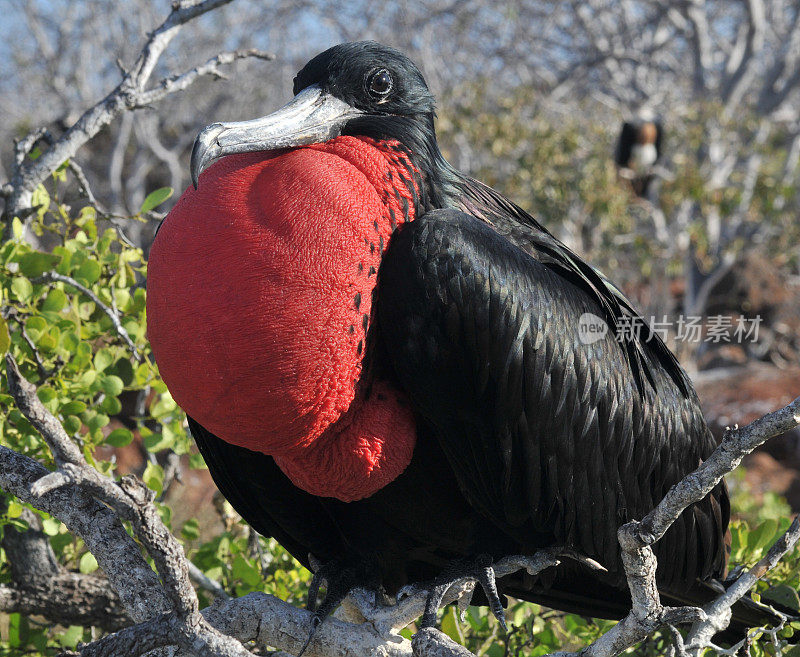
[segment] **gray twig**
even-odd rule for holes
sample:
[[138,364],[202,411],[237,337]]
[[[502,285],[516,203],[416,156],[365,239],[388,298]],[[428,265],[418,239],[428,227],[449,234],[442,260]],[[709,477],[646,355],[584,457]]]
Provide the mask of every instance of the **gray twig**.
[[732,606],[752,589],[761,577],[771,570],[795,545],[800,537],[800,515],[794,519],[787,531],[777,540],[764,557],[751,568],[737,578],[733,585],[728,588],[726,592],[704,607],[707,617],[705,622],[697,623],[691,630],[687,639],[687,649],[693,651],[693,654],[700,654],[703,648],[710,646],[714,634],[726,628],[730,620]]
[[191,69],[181,74],[162,79],[155,88],[140,95],[139,102],[141,106],[146,106],[161,99],[167,95],[184,89],[191,85],[196,79],[202,76],[211,76],[218,79],[224,79],[225,75],[219,68],[223,65],[228,65],[240,59],[253,58],[269,61],[275,60],[276,55],[255,49],[247,49],[221,53],[211,58],[204,64]]
[[50,282],[62,282],[76,289],[89,298],[111,321],[117,334],[122,338],[130,350],[133,357],[138,362],[142,362],[142,356],[137,349],[135,344],[122,323],[118,312],[103,302],[92,290],[70,277],[56,272],[51,271],[45,273],[31,280],[35,283]]
[[173,4],[172,10],[164,22],[151,33],[138,57],[129,70],[123,69],[123,79],[106,97],[83,113],[80,118],[35,161],[26,162],[23,152],[27,153],[36,141],[45,135],[45,131],[36,131],[18,143],[16,162],[9,182],[2,191],[6,200],[5,217],[22,216],[30,205],[33,190],[64,162],[72,158],[82,146],[122,113],[147,106],[169,94],[184,89],[203,75],[222,76],[218,67],[244,57],[271,58],[268,54],[258,51],[224,53],[183,74],[162,80],[149,90],[147,85],[160,57],[184,24],[232,0],[203,0],[190,3],[184,2]]

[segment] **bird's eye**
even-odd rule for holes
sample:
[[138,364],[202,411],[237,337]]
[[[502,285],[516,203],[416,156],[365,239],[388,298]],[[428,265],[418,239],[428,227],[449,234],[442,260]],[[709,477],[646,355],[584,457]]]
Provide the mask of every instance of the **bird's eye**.
[[371,94],[376,97],[384,97],[390,92],[393,86],[393,81],[390,73],[385,69],[380,69],[371,75],[368,81],[368,89]]

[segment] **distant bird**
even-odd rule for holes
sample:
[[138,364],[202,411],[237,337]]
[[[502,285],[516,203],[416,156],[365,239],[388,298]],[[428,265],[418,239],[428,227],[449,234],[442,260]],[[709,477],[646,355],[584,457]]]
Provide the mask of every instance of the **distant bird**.
[[653,168],[661,155],[662,135],[663,131],[661,123],[657,121],[654,114],[648,111],[642,111],[635,122],[625,122],[622,127],[615,153],[615,160],[621,176],[629,180],[635,193],[641,197],[649,199],[650,189],[655,177]]
[[[479,571],[486,559],[567,545],[604,564],[607,574],[568,562],[533,579],[523,571],[497,581],[500,593],[591,616],[619,618],[630,606],[617,540],[618,526],[646,514],[678,480],[697,467],[715,446],[689,379],[660,339],[646,330],[625,335],[620,326],[642,321],[618,290],[524,211],[497,192],[452,168],[441,155],[434,130],[434,100],[418,68],[400,52],[373,42],[339,44],[312,59],[294,79],[294,100],[272,115],[246,122],[212,124],[199,133],[192,156],[193,188],[188,189],[161,226],[150,254],[147,309],[149,338],[164,381],[189,418],[189,426],[220,490],[257,532],[274,537],[306,567],[311,555],[324,564],[317,572],[308,604],[321,621],[354,585],[395,592],[410,582],[450,579]],[[722,577],[727,559],[728,493],[722,484],[681,516],[655,548],[659,560],[658,581],[666,604],[709,599],[699,580]],[[502,616],[498,595],[488,586],[476,596]],[[322,577],[328,582],[326,599],[317,607],[315,593]],[[587,321],[599,329],[588,338],[581,329]]]

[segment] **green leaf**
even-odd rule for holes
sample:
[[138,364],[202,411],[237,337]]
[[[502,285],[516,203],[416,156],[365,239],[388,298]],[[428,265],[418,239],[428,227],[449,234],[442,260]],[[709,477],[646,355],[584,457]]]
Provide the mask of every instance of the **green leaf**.
[[154,417],[158,418],[171,412],[177,408],[177,405],[174,400],[168,392],[164,392],[157,401],[151,405],[151,413]]
[[27,278],[17,277],[11,282],[11,289],[20,301],[25,302],[29,300],[33,293],[33,287],[31,283]]
[[126,358],[120,358],[115,362],[113,366],[109,371],[109,373],[117,375],[122,380],[125,385],[130,385],[133,383],[134,377],[133,367],[130,361]]
[[191,518],[185,522],[181,530],[181,535],[185,540],[190,541],[197,540],[199,537],[199,521],[195,518]]
[[146,485],[160,495],[163,489],[163,477],[164,475],[162,467],[156,463],[148,462],[144,472],[142,478]]
[[447,607],[441,621],[440,628],[443,633],[444,633],[454,641],[462,646],[464,643],[464,639],[459,627],[458,623],[456,607],[452,605]]
[[109,417],[104,414],[96,414],[90,419],[85,423],[91,432],[95,432],[105,426],[109,423]]
[[7,323],[4,318],[0,317],[0,356],[4,355],[8,350],[11,344],[9,331]]
[[17,518],[22,514],[24,507],[18,502],[12,499],[8,504],[7,513],[7,517],[12,519]]
[[102,272],[102,267],[97,261],[88,259],[81,264],[75,272],[75,278],[84,282],[89,285],[95,283],[99,278]]
[[75,415],[83,412],[88,408],[85,402],[78,400],[74,400],[66,403],[61,406],[59,410],[62,415]]
[[114,358],[110,350],[106,349],[101,349],[94,355],[94,365],[96,370],[103,371],[109,367],[113,362]]
[[64,291],[55,287],[49,293],[47,297],[43,302],[41,307],[43,311],[53,311],[57,312],[63,309],[68,300]]
[[122,408],[122,404],[117,397],[107,395],[102,401],[99,406],[99,409],[107,415],[114,416],[120,413]]
[[800,611],[800,597],[795,589],[788,585],[782,584],[783,585],[774,586],[762,593],[762,600],[768,604],[772,603],[788,607],[796,611]]
[[28,626],[27,619],[23,617],[18,613],[9,614],[9,619],[8,634],[10,647],[15,648],[23,648],[27,643]]
[[170,187],[162,187],[151,192],[144,200],[140,209],[139,213],[142,214],[146,213],[152,210],[172,196],[174,190]]
[[62,332],[62,337],[61,344],[62,348],[72,354],[76,353],[82,344],[77,334],[73,331],[66,332]]
[[207,469],[207,466],[201,454],[199,453],[192,453],[189,458],[189,464],[190,468],[195,469]]
[[45,534],[49,536],[55,536],[60,532],[61,522],[54,518],[47,518],[42,521],[42,529]]
[[754,552],[762,549],[772,542],[776,535],[778,527],[778,519],[766,519],[759,526],[750,533],[747,539],[747,544],[749,549]]
[[12,234],[15,240],[22,240],[24,232],[24,226],[22,222],[19,218],[15,216],[12,220]]
[[107,444],[115,447],[124,447],[131,443],[133,439],[133,435],[131,431],[125,428],[118,428],[109,433],[105,441]]
[[76,434],[80,431],[82,424],[81,419],[74,415],[69,415],[64,418],[63,425],[66,432],[70,435]]
[[69,627],[67,631],[57,637],[57,640],[60,645],[65,648],[74,648],[83,637],[84,630],[82,626],[74,625]]
[[38,388],[37,395],[42,403],[46,404],[52,401],[57,398],[57,393],[50,385],[46,385]]
[[172,508],[164,504],[157,503],[157,509],[158,513],[162,521],[167,527],[167,528],[171,528],[172,516]]
[[40,400],[49,411],[53,412],[57,412],[59,404],[58,403],[58,394],[55,389],[48,385],[38,387],[37,395]]
[[234,558],[232,566],[232,574],[234,578],[239,579],[249,586],[254,587],[261,583],[261,574],[258,569],[248,562],[241,554],[237,554]]
[[78,216],[74,221],[75,225],[82,227],[88,222],[93,222],[96,218],[97,214],[96,209],[90,206],[84,206],[81,210]]
[[34,278],[42,275],[44,272],[52,270],[60,260],[59,256],[35,251],[24,254],[19,258],[19,269],[22,274],[29,278]]
[[37,208],[40,218],[50,208],[50,196],[45,187],[40,183],[34,190],[31,197],[31,204],[33,208]]
[[114,375],[103,376],[101,380],[101,387],[106,394],[114,397],[118,396],[123,391],[124,385],[122,379]]
[[86,552],[81,558],[79,564],[79,568],[80,572],[85,574],[89,574],[93,572],[98,569],[98,564],[94,555],[90,552]]
[[155,432],[145,437],[143,442],[148,451],[155,453],[168,448],[174,443],[174,439],[170,436],[167,436],[166,433],[161,433]]

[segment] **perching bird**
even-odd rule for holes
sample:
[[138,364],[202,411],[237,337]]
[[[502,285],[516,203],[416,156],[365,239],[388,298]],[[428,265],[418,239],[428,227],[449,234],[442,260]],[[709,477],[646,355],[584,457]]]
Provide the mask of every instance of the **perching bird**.
[[662,136],[663,132],[661,123],[656,120],[655,116],[652,112],[642,111],[636,121],[624,123],[618,140],[615,152],[615,161],[622,177],[629,179],[634,192],[640,197],[649,199],[649,191],[655,177],[653,167],[661,155]]
[[[689,379],[660,339],[646,330],[625,337],[620,327],[640,319],[616,288],[509,199],[449,166],[440,152],[434,129],[434,100],[418,68],[400,52],[370,41],[337,45],[312,59],[294,79],[294,100],[274,114],[248,122],[211,124],[198,135],[191,161],[196,188],[188,188],[159,230],[150,254],[147,309],[149,338],[164,381],[189,418],[189,426],[220,490],[257,532],[274,537],[305,566],[315,556],[329,587],[316,618],[324,618],[352,586],[381,587],[390,594],[409,583],[465,574],[482,558],[531,553],[544,546],[569,546],[604,565],[604,574],[568,562],[533,579],[523,571],[498,581],[499,592],[590,616],[621,617],[630,606],[617,540],[617,527],[645,515],[678,480],[698,466],[715,446]],[[699,581],[724,576],[729,497],[721,484],[701,502],[689,508],[656,545],[659,584],[666,604],[708,599]],[[580,330],[587,318],[607,328],[588,339]],[[316,610],[316,583],[309,605]]]

